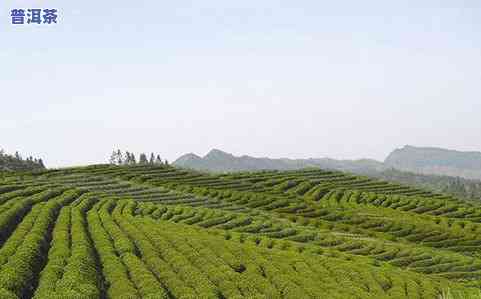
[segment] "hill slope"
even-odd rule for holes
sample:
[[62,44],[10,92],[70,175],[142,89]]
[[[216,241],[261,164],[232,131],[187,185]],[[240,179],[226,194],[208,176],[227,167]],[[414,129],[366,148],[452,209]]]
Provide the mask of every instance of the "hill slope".
[[0,181],[0,298],[118,298],[122,296],[132,298],[437,298],[446,292],[464,299],[480,294],[481,270],[481,206],[438,193],[333,171],[310,169],[295,171],[274,171],[213,175],[166,166],[125,166],[98,165],[85,167],[6,175]]

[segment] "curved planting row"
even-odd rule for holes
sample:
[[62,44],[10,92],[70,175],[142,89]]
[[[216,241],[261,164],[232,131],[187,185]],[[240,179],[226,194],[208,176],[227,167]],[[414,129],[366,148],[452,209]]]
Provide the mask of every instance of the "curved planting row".
[[89,236],[85,216],[87,210],[96,202],[96,198],[91,194],[88,193],[78,198],[71,206],[65,206],[61,211],[53,231],[52,246],[48,253],[48,261],[45,267],[40,274],[40,278],[38,287],[35,292],[35,298],[77,298],[81,297],[90,298],[98,298],[101,294],[101,282],[98,273],[98,269],[95,250]]
[[478,294],[481,280],[480,231],[481,208],[477,205],[417,189],[336,172],[313,169],[301,171],[248,173],[213,175],[169,167],[96,165],[88,167],[53,170],[6,176],[0,188],[0,297],[13,298],[320,298],[437,298],[447,293],[468,297]]
[[[290,224],[280,221],[268,220],[261,216],[245,215],[237,213],[220,212],[204,208],[174,207],[150,204],[141,204],[136,207],[134,214],[145,216],[158,221],[166,221],[198,226],[204,228],[211,228],[245,233],[246,237],[250,238],[271,248],[285,245],[272,242],[271,238],[297,242],[311,246],[315,246],[314,251],[321,249],[331,249],[341,252],[370,257],[383,262],[388,262],[395,266],[403,268],[410,268],[417,272],[440,275],[457,279],[475,280],[481,278],[481,260],[446,251],[436,251],[427,247],[417,245],[416,243],[408,244],[387,243],[381,239],[366,236],[366,232],[361,229],[357,228],[357,232],[362,234],[343,232],[343,226],[323,226],[318,222],[312,227],[306,223],[300,225]],[[328,232],[325,228],[329,228]]]
[[[131,202],[131,207],[124,210],[124,214],[141,230],[159,245],[159,250],[166,248],[174,248],[184,254],[193,264],[197,264],[203,272],[215,282],[220,280],[216,279],[214,274],[209,273],[215,269],[209,264],[215,264],[217,269],[223,269],[222,281],[232,281],[233,285],[224,286],[216,285],[223,293],[264,289],[269,292],[268,298],[274,298],[279,297],[278,291],[290,284],[288,298],[298,297],[305,298],[314,297],[318,294],[329,294],[334,298],[349,298],[357,295],[361,297],[402,297],[407,296],[411,298],[421,297],[432,298],[436,297],[441,291],[441,285],[434,287],[429,287],[430,280],[425,278],[408,282],[415,275],[406,273],[404,277],[397,276],[391,277],[389,272],[396,269],[387,265],[378,268],[367,265],[357,268],[354,261],[350,261],[350,270],[343,275],[339,275],[343,268],[343,262],[339,260],[326,267],[327,262],[320,263],[315,261],[325,257],[311,254],[300,255],[298,251],[286,250],[279,251],[274,247],[261,247],[259,243],[252,239],[252,243],[246,239],[237,239],[241,242],[233,242],[237,238],[230,233],[227,244],[216,237],[211,238],[216,240],[211,242],[197,229],[167,222],[135,217],[133,213],[135,204]],[[236,273],[249,273],[257,276],[255,284],[252,279],[245,282],[235,290]],[[281,255],[284,262],[278,264],[274,257]],[[338,289],[344,283],[352,285],[342,290]],[[257,255],[266,250],[264,258]],[[289,262],[294,256],[293,266],[289,266]],[[324,283],[313,283],[310,279]],[[368,275],[370,268],[374,272]],[[233,278],[225,277],[229,273]],[[335,290],[340,293],[331,294]],[[303,258],[308,260],[301,263]],[[249,252],[242,252],[248,248]],[[354,287],[356,283],[360,284]]]
[[[44,265],[46,253],[50,245],[49,241],[51,236],[51,231],[59,211],[62,206],[70,203],[79,195],[78,191],[69,191],[62,195],[50,200],[43,205],[33,226],[31,226],[29,231],[24,233],[22,241],[17,239],[13,242],[16,246],[15,251],[0,268],[0,288],[4,294],[9,294],[13,297],[30,297],[38,278],[38,274]],[[13,238],[17,237],[14,234]]]
[[330,204],[355,207],[359,205],[369,205],[377,207],[382,207],[407,212],[412,212],[418,214],[423,214],[435,216],[441,216],[446,218],[461,219],[464,221],[481,222],[481,207],[469,203],[446,201],[446,200],[422,198],[418,197],[397,196],[381,195],[370,192],[359,192],[348,190],[343,190],[336,189],[327,192],[317,200],[321,204]]

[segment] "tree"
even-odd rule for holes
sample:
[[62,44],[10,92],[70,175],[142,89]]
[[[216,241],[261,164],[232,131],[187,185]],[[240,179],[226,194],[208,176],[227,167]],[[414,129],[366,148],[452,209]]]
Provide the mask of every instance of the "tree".
[[132,154],[130,152],[126,151],[125,155],[126,155],[124,163],[126,165],[132,165],[133,163]]
[[119,150],[121,149],[117,150],[117,165],[122,165],[123,163],[123,155],[121,151]]
[[38,161],[38,163],[41,168],[45,168],[45,166],[42,159],[40,158]]
[[162,160],[158,154],[156,158],[155,164],[159,164],[158,165],[162,164]]
[[31,156],[27,156],[24,160],[18,151],[13,155],[8,154],[1,150],[0,151],[0,170],[32,170],[41,168],[45,168],[43,161],[39,164],[39,160],[35,159]]
[[118,159],[117,158],[117,152],[115,151],[113,151],[109,159],[109,164],[115,165],[116,164]]
[[149,163],[150,165],[154,165],[155,161],[155,157],[153,153],[152,152],[150,156]]
[[141,153],[139,157],[139,164],[148,164],[148,162],[147,157],[145,153]]

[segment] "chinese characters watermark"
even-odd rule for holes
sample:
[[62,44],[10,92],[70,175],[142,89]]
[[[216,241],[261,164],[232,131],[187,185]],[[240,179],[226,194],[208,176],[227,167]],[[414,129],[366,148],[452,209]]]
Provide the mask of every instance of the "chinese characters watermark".
[[36,24],[57,24],[58,14],[58,9],[43,9],[33,8],[31,9],[11,9],[11,22],[13,25]]

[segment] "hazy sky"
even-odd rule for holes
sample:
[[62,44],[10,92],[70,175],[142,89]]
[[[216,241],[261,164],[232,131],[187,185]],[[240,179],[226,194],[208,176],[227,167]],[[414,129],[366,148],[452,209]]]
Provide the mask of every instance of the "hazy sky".
[[[233,153],[275,157],[383,158],[393,149],[407,144],[445,147],[460,150],[481,150],[481,4],[480,0],[466,1],[275,1],[269,0],[217,1],[112,1],[5,0],[0,3],[0,147],[10,152],[18,151],[43,157],[49,167],[105,162],[113,148],[159,153],[162,157],[173,160],[183,153],[194,152],[203,155],[213,147]],[[12,8],[59,8],[59,25],[11,25],[9,13]]]

